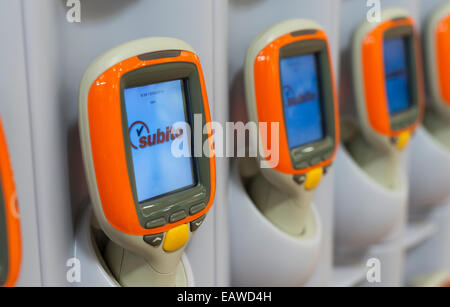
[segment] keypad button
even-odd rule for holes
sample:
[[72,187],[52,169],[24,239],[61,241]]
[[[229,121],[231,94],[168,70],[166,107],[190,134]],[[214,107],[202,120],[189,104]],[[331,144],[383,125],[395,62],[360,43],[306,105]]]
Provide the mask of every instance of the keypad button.
[[169,219],[170,223],[173,223],[181,220],[187,217],[187,215],[185,211],[183,209],[172,214]]
[[162,214],[166,214],[172,211],[178,204],[174,204],[176,205],[169,205],[165,207],[165,208],[160,211],[164,213]]
[[198,204],[191,207],[189,213],[190,211],[190,215],[193,215],[203,210],[206,206],[206,204],[204,203],[200,203],[202,204]]
[[150,245],[154,247],[157,247],[161,245],[163,241],[164,234],[162,232],[161,234],[147,235],[143,237],[144,241]]
[[315,157],[311,159],[310,162],[310,166],[314,166],[320,163],[322,160],[320,157]]
[[304,175],[297,175],[293,177],[293,179],[297,184],[301,185],[305,182],[306,178],[306,176]]
[[297,158],[297,160],[302,158],[303,156],[303,152],[300,150],[295,150],[292,152],[292,156],[293,155],[296,160]]
[[206,195],[206,189],[202,188],[200,193],[195,194],[192,198],[195,199],[203,199]]
[[206,217],[206,215],[203,215],[203,216],[195,220],[190,223],[190,228],[191,232],[195,232],[203,223]]
[[299,169],[305,169],[309,167],[310,166],[308,162],[306,161],[296,164],[296,168]]
[[155,203],[153,204],[142,208],[142,213],[144,217],[149,217],[153,214],[155,213],[155,209],[159,207],[160,203]]
[[323,170],[323,175],[326,175],[328,173],[332,166],[331,162],[330,164],[324,167]]
[[323,155],[323,159],[324,161],[328,160],[333,156],[334,152],[332,151],[330,151]]
[[162,218],[154,219],[146,223],[146,228],[149,229],[163,226],[168,223],[167,222],[165,218],[161,217]]

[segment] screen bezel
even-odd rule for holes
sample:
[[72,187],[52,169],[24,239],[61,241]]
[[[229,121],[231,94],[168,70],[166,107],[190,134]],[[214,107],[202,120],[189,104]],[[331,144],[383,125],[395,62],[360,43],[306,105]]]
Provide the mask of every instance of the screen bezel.
[[[192,179],[193,183],[174,190],[151,197],[143,200],[138,203],[142,204],[165,196],[183,191],[191,188],[197,185],[198,181],[197,163],[194,158],[193,148],[193,144],[191,144],[191,157],[190,162],[192,173]],[[181,92],[183,103],[183,110],[186,122],[192,127],[192,116],[188,116],[190,115],[189,108],[187,101],[187,97],[188,91],[187,83],[185,79],[177,79],[173,80],[169,80],[160,82],[155,82],[147,84],[148,85],[156,84],[160,83],[173,81],[177,81],[181,82]],[[135,177],[134,164],[133,159],[131,153],[131,159],[133,166],[133,170],[132,179],[134,183],[134,187],[136,192],[136,199],[137,197],[137,183]],[[132,86],[130,87],[125,87],[124,90],[135,88],[141,86]],[[129,133],[128,138],[129,140]]]
[[[195,165],[193,170],[196,176],[196,184],[191,186],[187,187],[161,195],[142,202],[138,201],[131,150],[128,128],[129,127],[126,110],[124,94],[124,90],[128,88],[147,85],[161,82],[177,80],[183,80],[184,85],[187,119],[191,126],[191,135],[194,136],[198,128],[202,129],[204,127],[197,127],[193,124],[193,114],[202,114],[202,124],[206,123],[205,113],[199,75],[196,64],[187,62],[172,62],[148,66],[131,71],[123,75],[120,81],[122,122],[122,127],[129,178],[129,182],[132,192],[136,210],[140,224],[143,228],[150,229],[146,224],[150,221],[163,218],[169,223],[170,216],[174,213],[184,209],[189,217],[189,208],[196,204],[205,203],[205,207],[209,200],[211,191],[210,164],[209,158],[204,155],[200,157],[195,157],[192,153],[192,163]],[[202,145],[208,141],[208,136],[201,131],[202,139]],[[194,151],[194,139],[192,136],[191,141],[191,151]]]
[[[304,169],[318,164],[331,158],[334,154],[336,138],[335,119],[335,114],[333,82],[328,50],[328,46],[326,41],[318,39],[311,39],[299,41],[283,46],[279,51],[279,79],[281,91],[281,99],[283,111],[283,119],[286,124],[284,95],[282,88],[282,80],[280,63],[282,59],[291,57],[311,54],[315,55],[317,71],[317,76],[321,103],[323,136],[321,140],[308,143],[291,149],[288,141],[288,151],[290,152],[291,162],[294,169]],[[285,132],[287,140],[287,126],[285,123]]]
[[[415,123],[419,115],[418,89],[417,78],[416,56],[414,34],[414,29],[410,26],[399,26],[390,29],[384,32],[382,45],[384,49],[384,40],[391,39],[404,39],[405,41],[407,62],[409,91],[410,97],[410,104],[409,108],[396,114],[391,114],[389,110],[389,104],[386,85],[386,74],[383,75],[384,84],[387,107],[387,111],[389,115],[391,127],[392,131],[397,131],[405,129]],[[384,65],[384,51],[382,55],[383,65]],[[383,73],[384,71],[384,66],[383,67]]]
[[0,179],[0,264],[4,269],[0,271],[0,286],[5,285],[8,279],[9,269],[9,252],[8,233],[6,217],[6,209],[5,205],[6,205],[1,178]]

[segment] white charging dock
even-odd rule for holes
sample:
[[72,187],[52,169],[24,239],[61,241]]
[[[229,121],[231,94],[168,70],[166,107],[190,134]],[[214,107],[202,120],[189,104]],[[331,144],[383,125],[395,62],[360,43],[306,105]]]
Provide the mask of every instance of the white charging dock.
[[417,130],[415,138],[411,145],[410,176],[410,184],[411,188],[410,195],[410,202],[411,210],[419,210],[443,204],[446,199],[450,197],[450,149],[446,147],[435,139],[433,135],[428,132],[423,126]]
[[441,285],[437,281],[442,279],[432,277],[446,275],[450,279],[450,233],[449,229],[450,213],[450,149],[424,127],[420,127],[417,131],[415,138],[411,145],[411,158],[409,166],[410,176],[410,211],[409,222],[407,226],[408,234],[406,239],[407,257],[405,264],[405,279],[408,285],[420,286]]
[[352,158],[344,146],[341,146],[335,162],[336,172],[340,176],[335,182],[335,246],[338,250],[342,249],[347,251],[352,250],[358,251],[366,249],[375,244],[380,243],[395,231],[396,226],[404,219],[408,196],[408,184],[406,175],[400,172],[398,183],[396,189],[388,189],[377,182],[366,173]]
[[[335,162],[336,171],[339,175],[335,183],[335,264],[333,281],[335,285],[355,286],[359,285],[372,286],[401,286],[403,275],[403,243],[408,197],[408,182],[406,173],[400,165],[395,184],[382,184],[369,175],[354,159],[345,147],[341,146]],[[375,268],[379,262],[381,279],[371,284],[369,278],[371,268]]]
[[229,188],[229,200],[230,224],[231,274],[232,286],[249,286],[254,287],[275,286],[301,286],[308,282],[314,271],[319,260],[322,238],[322,226],[317,212],[312,203],[305,233],[302,237],[294,237],[282,231],[271,223],[258,209],[251,199],[246,191],[239,173],[237,163],[233,163]]
[[[102,255],[102,251],[106,245],[107,238],[101,231],[92,226],[92,221],[93,217],[91,207],[87,205],[78,223],[74,247],[74,258],[76,263],[72,264],[73,270],[68,273],[75,274],[71,277],[77,277],[76,266],[79,266],[79,280],[73,279],[73,286],[92,287],[121,287],[107,266]],[[189,260],[184,253],[181,260],[179,272],[177,274],[176,287],[191,287],[195,286],[194,277]],[[136,284],[142,286],[142,281]],[[150,284],[147,286],[159,286]]]

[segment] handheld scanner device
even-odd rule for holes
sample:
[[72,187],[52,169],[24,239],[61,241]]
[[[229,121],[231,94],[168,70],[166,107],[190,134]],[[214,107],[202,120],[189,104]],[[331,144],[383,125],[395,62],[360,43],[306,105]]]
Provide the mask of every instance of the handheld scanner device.
[[19,213],[16,192],[13,178],[13,174],[8,155],[6,140],[2,130],[2,126],[0,121],[0,286],[5,286],[7,287],[14,286],[18,278],[21,262],[21,239]]
[[429,102],[427,105],[427,111],[425,115],[424,125],[431,134],[444,145],[450,149],[450,61],[448,55],[450,51],[450,3],[445,3],[437,8],[430,16],[426,23],[423,42],[424,43],[427,83],[427,91]]
[[[199,59],[194,50],[182,41],[170,38],[146,38],[123,44],[103,54],[88,68],[81,82],[79,102],[79,122],[83,155],[94,213],[101,227],[111,240],[127,250],[144,257],[154,270],[163,275],[170,275],[178,266],[184,247],[192,235],[202,223],[213,202],[215,190],[215,162],[212,150],[212,131],[203,135],[203,125],[211,122],[205,83]],[[192,155],[193,145],[200,146],[209,143],[209,154]],[[194,116],[201,119],[202,125],[192,125]],[[191,135],[201,135],[200,141],[194,144]],[[173,150],[183,148],[183,154],[177,157]]]
[[446,3],[436,9],[430,16],[427,21],[425,31],[424,44],[426,71],[430,104],[436,113],[446,118],[447,121],[450,121],[450,35],[450,4]]
[[402,150],[408,145],[411,135],[421,122],[423,116],[424,98],[419,44],[415,33],[413,21],[406,11],[399,9],[387,9],[382,12],[382,19],[380,23],[363,22],[355,32],[353,38],[352,54],[353,66],[353,86],[355,93],[356,107],[362,132],[368,141],[377,148],[397,152]]
[[[263,177],[260,184],[256,184],[252,193],[254,200],[267,217],[281,228],[293,234],[303,231],[305,218],[315,189],[319,184],[323,175],[334,159],[339,141],[339,126],[338,109],[332,65],[326,33],[321,28],[318,24],[310,20],[294,19],[279,23],[262,32],[252,43],[247,52],[245,67],[246,101],[249,120],[258,124],[260,153],[258,157]],[[280,193],[279,197],[289,197],[285,201],[270,199],[265,196],[270,187],[264,187],[263,181],[275,187]],[[273,123],[278,123],[278,132],[273,130]],[[261,128],[263,123],[267,123],[267,130]]]

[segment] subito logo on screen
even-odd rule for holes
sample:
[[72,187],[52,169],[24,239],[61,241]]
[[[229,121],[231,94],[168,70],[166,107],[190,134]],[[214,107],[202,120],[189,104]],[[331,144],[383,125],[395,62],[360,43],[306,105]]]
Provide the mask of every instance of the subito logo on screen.
[[312,101],[315,101],[317,98],[317,94],[313,92],[308,91],[304,93],[305,94],[300,93],[296,96],[294,90],[289,86],[287,85],[283,87],[284,94],[287,99],[287,105],[289,106],[293,106]]
[[135,121],[129,128],[129,134],[131,147],[136,150],[154,146],[168,142],[174,141],[177,138],[181,137],[183,134],[183,129],[179,128],[175,129],[169,126],[162,128],[157,128],[152,134],[148,125],[142,121]]

